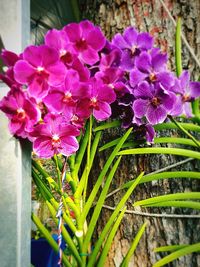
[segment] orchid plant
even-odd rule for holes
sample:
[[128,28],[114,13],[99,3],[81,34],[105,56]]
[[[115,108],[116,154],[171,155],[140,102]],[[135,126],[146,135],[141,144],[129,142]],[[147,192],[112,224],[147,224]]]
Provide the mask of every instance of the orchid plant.
[[[155,47],[153,37],[146,33],[140,33],[133,27],[128,27],[122,34],[117,33],[111,41],[107,40],[100,28],[87,20],[78,23],[72,23],[59,30],[53,29],[47,32],[42,45],[38,46],[30,45],[19,55],[7,50],[3,50],[1,56],[8,68],[0,77],[10,88],[9,92],[0,102],[0,108],[8,118],[10,131],[16,138],[27,138],[33,145],[32,175],[35,183],[46,203],[53,219],[58,226],[58,242],[56,242],[37,216],[32,213],[32,219],[47,240],[60,257],[59,265],[70,266],[103,266],[113,239],[126,210],[125,204],[135,188],[138,184],[162,178],[142,174],[122,187],[128,189],[115,209],[104,228],[99,238],[92,249],[91,240],[111,183],[120,162],[121,156],[129,154],[170,153],[176,155],[181,155],[200,159],[200,152],[183,149],[173,148],[159,149],[155,147],[137,148],[141,144],[150,144],[162,142],[170,142],[190,145],[199,148],[200,144],[186,129],[199,131],[200,127],[193,122],[200,121],[198,103],[193,110],[191,103],[200,96],[200,82],[190,81],[190,74],[186,69],[182,72],[179,59],[177,66],[177,76],[167,66],[167,54]],[[112,150],[89,195],[88,193],[88,181],[96,152],[108,149]],[[126,131],[123,136],[110,142],[99,148],[102,131],[109,128],[121,126]],[[189,138],[169,138],[163,141],[156,137],[156,130],[162,130],[168,128],[178,128]],[[171,200],[184,199],[184,195],[178,196],[174,195],[167,199],[154,199],[137,202],[133,205],[150,206],[154,205],[162,206]],[[145,229],[145,223],[139,231],[121,265],[126,267]],[[40,158],[51,159],[56,168],[57,178],[51,176],[41,163]],[[178,123],[173,117],[182,117],[191,118],[192,123]],[[180,46],[180,20],[177,29],[177,49]],[[67,249],[63,250],[62,245],[62,238],[67,243]],[[190,198],[200,198],[198,193],[191,193]],[[70,184],[70,190],[65,190],[65,184]],[[174,204],[184,206],[184,201],[178,202]],[[70,229],[70,234],[64,226],[65,222]],[[180,59],[180,48],[175,56]],[[158,263],[154,266],[163,266]],[[124,146],[130,148],[123,150]],[[186,177],[191,177],[187,172]]]

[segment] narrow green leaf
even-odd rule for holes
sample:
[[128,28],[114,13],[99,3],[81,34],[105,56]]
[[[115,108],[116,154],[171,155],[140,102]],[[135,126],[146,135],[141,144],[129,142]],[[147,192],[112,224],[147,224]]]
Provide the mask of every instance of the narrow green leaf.
[[[173,123],[161,123],[163,124],[158,124],[154,126],[154,128],[156,131],[170,129],[168,130],[173,129],[178,129],[178,127]],[[196,125],[192,123],[178,123],[187,130],[200,132],[200,126]]]
[[90,257],[89,260],[87,267],[91,267],[95,266],[95,264],[96,258],[101,248],[103,242],[106,236],[114,222],[119,213],[124,206],[126,202],[139,182],[143,176],[144,173],[141,173],[134,182],[121,199],[111,216],[103,229],[97,241]]
[[177,245],[173,245],[158,247],[154,249],[154,252],[158,253],[159,252],[171,252],[176,251],[183,248],[190,246],[189,244],[184,244],[180,245],[181,244]]
[[131,246],[122,262],[121,267],[128,267],[128,265],[130,261],[131,257],[135,251],[136,248],[145,230],[147,223],[145,222],[141,227],[135,237],[133,241]]
[[43,198],[46,200],[46,199],[50,200],[49,199],[53,198],[53,196],[46,184],[44,182],[35,171],[32,167],[32,177]]
[[120,141],[121,137],[119,138],[118,138],[107,143],[101,147],[99,148],[99,152],[103,151],[104,150],[114,146]]
[[198,123],[200,124],[200,99],[198,98],[199,99],[194,99],[196,100],[192,102],[192,106],[194,116],[195,114],[195,118],[196,118]]
[[192,134],[191,134],[180,124],[170,115],[168,115],[168,116],[172,122],[176,125],[179,130],[180,130],[185,134],[192,140],[193,140],[193,141],[200,149],[200,144]]
[[82,223],[84,222],[91,207],[100,187],[107,172],[115,157],[121,148],[121,147],[126,140],[130,134],[132,130],[132,128],[130,128],[124,135],[116,146],[106,162],[100,174],[97,179],[97,181],[94,186],[92,191],[86,203],[82,213],[81,215],[81,219]]
[[189,201],[164,201],[162,202],[161,202],[150,204],[145,205],[145,207],[171,207],[188,208],[195,209],[199,210],[200,208],[200,204],[199,202]]
[[77,0],[70,0],[71,5],[74,16],[77,22],[81,21],[80,20],[80,16],[81,18],[80,13],[79,5]]
[[[200,179],[200,172],[184,171],[176,171],[174,172],[165,172],[154,174],[149,173],[151,174],[144,175],[139,184],[162,179],[180,178]],[[121,189],[129,188],[134,181],[135,180],[132,180],[128,182],[121,186]]]
[[123,150],[118,153],[118,155],[128,155],[133,154],[131,155],[138,154],[169,154],[176,155],[193,158],[200,159],[200,153],[198,152],[186,149],[172,148],[156,147],[152,147],[150,148],[143,148],[131,149]]
[[176,73],[178,77],[181,75],[182,71],[182,64],[181,49],[182,51],[181,46],[181,18],[179,17],[177,21],[176,27],[175,44],[175,57],[176,69]]
[[78,176],[78,174],[82,161],[84,155],[86,150],[89,136],[89,125],[87,122],[86,129],[84,135],[84,136],[81,143],[80,144],[79,149],[77,153],[75,162],[74,169],[72,173],[73,178]]
[[161,202],[176,200],[187,199],[200,199],[200,192],[186,192],[182,193],[177,193],[165,195],[154,197],[139,201],[137,201],[132,205],[135,206],[144,206]]
[[198,252],[200,249],[200,243],[196,243],[196,244],[191,245],[178,250],[165,257],[154,264],[152,267],[160,267],[166,265],[176,259],[186,255],[194,252]]
[[94,132],[103,130],[111,128],[118,127],[121,125],[120,121],[115,120],[115,121],[104,123],[97,127],[93,130]]
[[[177,144],[188,145],[198,147],[196,143],[193,142],[195,141],[185,138],[169,137],[161,137],[157,138],[154,138],[154,142],[155,144],[162,143],[173,143]],[[197,141],[199,144],[200,146],[200,142]]]
[[[39,218],[34,214],[32,212],[31,217],[32,219],[35,224],[38,228],[39,230],[43,235],[47,241],[56,253],[60,252],[59,251],[59,249],[58,245],[49,232],[44,226],[41,222]],[[69,267],[73,267],[72,266],[65,255],[63,253],[62,258],[62,260],[65,266]]]
[[113,227],[109,234],[105,243],[99,259],[98,262],[97,267],[101,267],[105,265],[104,264],[106,260],[107,255],[109,251],[113,240],[115,236],[122,219],[126,210],[126,207],[125,207],[120,214],[117,219],[113,226]]
[[[94,159],[101,136],[102,132],[100,131],[98,131],[95,135],[94,140],[92,144],[90,156],[90,161],[89,172],[90,172]],[[75,203],[77,200],[77,204],[80,200],[81,196],[84,186],[84,182],[86,181],[84,181],[86,169],[86,166],[83,172],[83,174],[80,180],[80,182],[74,195]]]
[[117,169],[121,159],[121,157],[119,157],[115,163],[108,176],[105,183],[102,191],[99,197],[97,202],[88,227],[86,235],[84,239],[83,248],[83,252],[87,253],[88,246],[91,240],[91,238],[92,236],[101,211],[108,191],[113,177]]

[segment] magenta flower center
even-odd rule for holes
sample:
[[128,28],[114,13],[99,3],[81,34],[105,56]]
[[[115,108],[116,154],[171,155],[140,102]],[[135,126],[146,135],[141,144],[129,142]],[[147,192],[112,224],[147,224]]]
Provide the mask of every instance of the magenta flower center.
[[67,51],[64,49],[60,49],[59,54],[60,52],[60,57],[62,57],[66,55]]
[[79,120],[78,116],[74,114],[71,119],[71,122],[77,122]]
[[97,108],[98,106],[98,102],[96,97],[92,97],[90,100],[90,107]]
[[85,39],[83,38],[81,39],[76,42],[76,46],[79,51],[83,51],[87,49],[87,43]]
[[64,63],[68,64],[72,63],[73,59],[72,54],[69,52],[63,49],[61,49],[60,52],[60,58]]
[[161,100],[157,97],[153,97],[151,101],[151,104],[155,107],[159,106],[161,104]]
[[72,100],[72,94],[70,92],[66,92],[66,93],[63,98],[63,101],[64,103],[69,102]]
[[47,79],[49,75],[49,74],[45,69],[44,67],[40,66],[39,66],[35,69],[37,70],[37,74],[43,79]]
[[26,116],[26,113],[23,108],[18,108],[17,111],[17,118],[20,120],[24,120]]
[[54,147],[58,147],[59,146],[61,141],[60,142],[60,138],[58,134],[54,134],[52,137],[52,146]]

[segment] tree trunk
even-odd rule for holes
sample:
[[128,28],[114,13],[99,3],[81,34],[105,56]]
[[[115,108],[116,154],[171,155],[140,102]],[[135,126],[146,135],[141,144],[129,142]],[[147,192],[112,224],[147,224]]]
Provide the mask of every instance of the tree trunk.
[[[122,32],[126,27],[131,25],[135,27],[140,31],[147,31],[154,36],[156,45],[169,54],[169,63],[172,70],[175,70],[174,57],[175,35],[175,28],[171,19],[163,6],[162,1],[156,0],[85,0],[80,1],[81,12],[84,18],[88,18],[101,27],[104,32],[109,39],[117,32]],[[130,266],[146,267],[150,266],[165,255],[153,252],[156,247],[177,244],[187,244],[199,242],[200,236],[200,227],[199,220],[190,218],[179,219],[175,218],[158,218],[155,216],[146,216],[126,214],[122,222],[119,230],[114,240],[105,266],[119,266],[123,258],[139,228],[145,220],[148,222],[148,226],[131,261]],[[115,176],[111,189],[113,190],[127,181],[132,179],[143,170],[146,173],[157,170],[184,159],[167,155],[160,155],[158,156],[140,156],[124,157],[121,162],[120,169]],[[194,50],[196,55],[200,56],[200,39],[198,35],[200,31],[200,0],[188,1],[183,0],[175,1],[166,0],[165,4],[172,15],[176,19],[179,14],[183,17],[183,22],[182,29],[184,34],[190,45]],[[171,179],[148,183],[139,186],[129,201],[128,208],[132,209],[131,204],[134,200],[144,199],[148,197],[176,192],[193,191],[199,191],[199,185],[196,180],[180,179]],[[193,58],[183,43],[183,68],[189,69],[193,77],[197,78],[199,74],[199,70]],[[191,254],[168,265],[173,266],[184,267],[189,266],[193,267],[200,266],[200,256],[195,254]],[[195,214],[195,211],[168,208],[166,209],[152,208],[150,209],[137,209],[137,211],[156,213],[183,214]],[[96,234],[96,238],[110,216],[111,212],[109,209],[104,209],[102,213],[102,217],[98,224],[98,229]],[[170,170],[199,170],[197,161],[194,160],[185,164]],[[106,204],[113,207],[119,202],[123,192],[119,192],[108,199]],[[113,133],[109,131],[105,136],[105,142],[114,139]],[[101,158],[97,159],[98,165],[101,166],[107,154],[101,154]],[[171,135],[171,133],[164,131],[163,136]]]

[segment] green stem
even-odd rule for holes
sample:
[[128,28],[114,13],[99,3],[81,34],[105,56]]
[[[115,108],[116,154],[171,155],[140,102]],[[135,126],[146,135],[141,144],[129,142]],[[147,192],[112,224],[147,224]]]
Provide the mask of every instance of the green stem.
[[90,157],[91,147],[92,131],[92,127],[93,121],[92,116],[90,116],[89,127],[89,136],[88,140],[87,153],[86,171],[85,180],[84,186],[83,197],[83,205],[85,204],[87,189],[88,179],[90,168]]
[[60,170],[59,166],[58,159],[57,155],[55,153],[54,158],[56,166],[57,173],[58,177],[57,175],[58,179],[58,183],[60,190],[62,187],[62,183],[61,179]]

